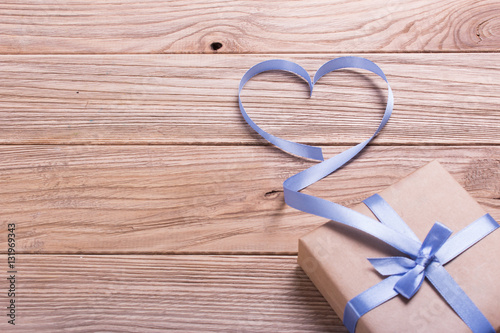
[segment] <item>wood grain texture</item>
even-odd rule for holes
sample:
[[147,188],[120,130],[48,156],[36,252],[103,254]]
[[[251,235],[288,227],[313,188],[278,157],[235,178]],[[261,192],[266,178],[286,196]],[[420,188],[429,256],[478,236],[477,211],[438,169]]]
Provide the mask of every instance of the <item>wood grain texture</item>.
[[[322,63],[343,54],[360,54],[381,65],[394,91],[396,106],[389,124],[357,160],[304,191],[351,207],[436,158],[496,220],[500,221],[500,66],[500,6],[497,0],[354,0],[270,1],[72,0],[7,0],[0,3],[0,263],[6,264],[7,224],[16,223],[17,267],[17,327],[11,327],[1,311],[0,332],[154,332],[159,331],[214,332],[348,332],[296,262],[297,239],[327,220],[293,210],[283,203],[282,181],[315,163],[290,156],[270,146],[244,123],[237,106],[237,88],[244,71],[260,61],[277,58],[295,61],[313,74]],[[325,156],[332,156],[372,135],[380,120],[386,96],[382,79],[361,71],[346,70],[325,76],[316,86],[310,100],[304,83],[289,73],[265,73],[249,82],[242,96],[250,116],[266,130],[285,139],[326,147]],[[6,309],[7,280],[3,274],[0,278],[0,308]]]
[[[273,55],[112,55],[104,56],[0,56],[0,143],[13,144],[265,144],[264,140],[251,130],[240,115],[236,98],[239,81],[248,68],[260,61],[277,57]],[[395,110],[388,125],[374,144],[500,144],[500,67],[497,53],[480,54],[372,54],[364,56],[378,63],[386,73],[395,94]],[[375,131],[385,105],[385,88],[383,80],[368,72],[343,71],[327,75],[316,86],[312,98],[308,99],[307,86],[296,77],[286,73],[264,73],[247,84],[243,99],[248,112],[266,130],[284,138],[305,143],[328,145],[351,144],[363,141]],[[281,57],[298,62],[313,74],[318,67],[335,55],[286,55]]]
[[223,45],[217,52],[236,53],[357,52],[446,51],[498,51],[500,42],[500,6],[496,0],[450,0],[442,1],[420,0],[410,2],[399,0],[339,0],[289,1],[285,0],[258,2],[250,1],[159,1],[101,0],[82,3],[76,0],[64,1],[11,0],[2,2],[0,6],[0,54],[45,54],[62,53],[66,54],[117,53],[207,53],[214,52],[210,45],[215,42]]
[[[16,327],[7,324],[5,320],[0,321],[0,331],[5,332],[38,332],[42,333],[65,332],[150,332],[179,330],[189,332],[347,332],[336,315],[305,274],[296,263],[296,257],[250,256],[160,256],[24,255],[18,256],[17,311]],[[5,310],[6,298],[1,298],[0,303]],[[6,261],[5,255],[0,255],[1,263]],[[2,278],[1,287],[7,287]]]
[[[286,154],[272,147],[128,146],[0,146],[0,249],[5,252],[7,223],[17,223],[17,250],[24,253],[216,253],[257,254],[261,253],[292,254],[297,253],[297,239],[327,220],[297,211],[283,204],[282,183],[284,179],[314,164]],[[500,221],[500,146],[473,147],[461,146],[441,147],[373,146],[353,163],[308,188],[306,192],[350,207],[391,185],[432,160],[437,159],[483,206],[496,219]],[[338,153],[347,147],[328,147],[325,152],[328,157]]]

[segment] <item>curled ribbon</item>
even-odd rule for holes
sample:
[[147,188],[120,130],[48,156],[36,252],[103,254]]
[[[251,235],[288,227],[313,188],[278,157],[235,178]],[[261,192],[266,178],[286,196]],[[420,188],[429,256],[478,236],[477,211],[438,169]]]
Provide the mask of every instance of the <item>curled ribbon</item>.
[[[389,205],[377,194],[364,201],[381,223],[360,213],[333,202],[300,192],[301,190],[318,181],[340,168],[359,153],[380,131],[388,121],[393,109],[393,94],[386,77],[381,69],[374,63],[364,58],[356,57],[340,57],[327,62],[318,69],[312,81],[306,70],[297,64],[284,60],[270,60],[259,63],[248,70],[242,78],[239,86],[238,99],[240,111],[247,123],[266,140],[289,153],[322,162],[286,179],[283,183],[285,202],[293,208],[344,224],[370,234],[407,255],[407,257],[371,258],[370,262],[381,275],[388,277],[349,301],[345,308],[343,321],[350,332],[354,333],[357,322],[362,315],[398,295],[410,298],[416,293],[426,277],[436,289],[474,333],[495,333],[494,329],[487,319],[448,273],[443,266],[499,227],[498,223],[487,213],[450,238],[452,231],[438,222],[434,225],[422,243],[413,232]],[[374,73],[386,81],[388,89],[387,105],[381,122],[373,135],[368,139],[325,161],[321,148],[297,143],[279,138],[264,131],[248,116],[242,104],[241,93],[244,86],[254,76],[265,71],[276,70],[292,72],[308,82],[311,96],[315,82],[328,73],[342,68],[353,68],[364,69]]]

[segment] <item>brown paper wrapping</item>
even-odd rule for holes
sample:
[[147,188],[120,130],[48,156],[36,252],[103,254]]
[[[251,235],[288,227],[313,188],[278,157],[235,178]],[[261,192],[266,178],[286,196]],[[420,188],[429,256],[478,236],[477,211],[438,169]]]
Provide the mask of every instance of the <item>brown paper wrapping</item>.
[[[373,237],[349,227],[333,222],[329,222],[299,239],[298,263],[342,320],[345,305],[351,299],[383,279],[373,268],[366,258],[401,255],[398,251]],[[455,232],[460,230],[483,215],[485,211],[478,204],[454,179],[438,162],[432,162],[379,193],[394,209],[422,241],[436,220],[443,223]],[[449,332],[458,333],[471,331],[427,280],[413,298],[409,301],[400,295],[360,317],[357,327],[356,333],[381,332],[415,332],[436,333]],[[446,269],[488,319],[496,330],[500,332],[500,229],[488,236],[446,265]],[[375,219],[371,212],[363,203],[353,209]]]

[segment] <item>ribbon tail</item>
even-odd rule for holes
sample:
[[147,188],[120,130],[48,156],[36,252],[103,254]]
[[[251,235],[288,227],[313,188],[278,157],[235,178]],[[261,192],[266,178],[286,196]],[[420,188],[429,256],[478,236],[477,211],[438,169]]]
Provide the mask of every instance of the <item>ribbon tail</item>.
[[285,202],[290,206],[301,211],[329,219],[355,228],[371,235],[377,238],[400,251],[412,257],[416,257],[421,246],[420,242],[415,241],[372,219],[358,212],[333,202],[317,197],[312,196],[301,192],[297,192],[289,188],[286,180],[284,184],[284,192]]
[[402,276],[394,275],[389,277],[358,295],[349,301],[344,309],[343,322],[350,333],[354,333],[357,323],[361,316],[362,316],[376,307],[398,295],[398,293],[394,290],[394,286],[400,278]]
[[437,263],[433,263],[426,268],[426,276],[429,280],[452,308],[474,333],[495,333],[495,330],[489,321],[449,274],[444,267]]
[[415,261],[405,257],[386,257],[382,258],[368,258],[369,261],[377,271],[380,274],[384,276],[405,274],[416,266]]
[[404,275],[402,277],[396,284],[394,288],[397,292],[403,296],[408,299],[412,298],[416,292],[420,289],[425,277],[424,271],[424,267],[420,266],[416,266],[416,267],[409,271]]

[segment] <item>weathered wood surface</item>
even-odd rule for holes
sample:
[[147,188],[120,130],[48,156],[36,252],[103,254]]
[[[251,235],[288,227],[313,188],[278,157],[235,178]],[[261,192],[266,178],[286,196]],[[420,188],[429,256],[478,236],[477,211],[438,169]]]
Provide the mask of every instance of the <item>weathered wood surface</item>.
[[[236,100],[238,83],[245,71],[259,61],[278,57],[296,61],[313,74],[320,65],[335,56],[329,55],[152,55],[111,55],[104,56],[0,56],[0,143],[21,144],[264,144],[263,140],[249,128],[240,115]],[[497,55],[489,53],[480,54],[410,54],[364,55],[379,64],[386,73],[395,95],[395,110],[389,124],[374,144],[500,144],[500,66]],[[264,73],[248,83],[243,98],[247,111],[266,130],[290,140],[323,145],[358,143],[371,136],[378,124],[385,106],[385,82],[370,72],[343,71],[327,75],[316,85],[312,98],[308,99],[307,85],[296,77],[285,73]]]
[[221,43],[217,52],[237,53],[347,52],[494,51],[499,51],[500,35],[500,6],[496,0],[476,1],[471,0],[447,1],[418,0],[414,1],[382,0],[333,1],[329,0],[301,1],[223,1],[219,0],[197,1],[156,1],[104,0],[83,2],[74,0],[68,1],[9,0],[0,4],[0,54],[45,54],[62,53],[66,54],[115,53],[202,53],[213,52],[212,43]]
[[[270,146],[203,147],[195,146],[0,146],[0,200],[2,207],[0,214],[1,227],[0,249],[5,250],[7,223],[16,222],[18,251],[36,253],[260,253],[295,254],[299,237],[327,220],[297,211],[283,204],[282,180],[316,163],[290,156]],[[374,146],[368,148],[358,159],[341,170],[305,190],[310,193],[350,206],[381,190],[434,159],[439,160],[456,178],[495,218],[500,219],[500,147],[494,146]],[[329,147],[325,150],[326,156],[332,156],[347,147]]]
[[[104,256],[82,255],[18,255],[19,266],[17,287],[19,291],[16,324],[15,328],[2,319],[0,323],[0,331],[7,332],[151,332],[178,330],[196,332],[347,332],[336,315],[302,270],[297,266],[295,257],[271,256],[178,256],[150,255]],[[6,261],[5,255],[0,255],[1,263]]]
[[[296,263],[297,238],[326,221],[285,206],[281,190],[283,180],[315,163],[288,155],[270,146],[248,128],[240,116],[236,97],[239,80],[247,69],[261,60],[280,58],[296,61],[313,74],[322,63],[342,54],[362,54],[383,68],[395,93],[396,106],[389,124],[357,160],[304,191],[350,206],[392,184],[433,159],[439,160],[487,211],[500,221],[500,64],[500,6],[496,0],[416,1],[379,0],[335,1],[145,1],[115,0],[75,1],[8,0],[0,3],[0,263],[6,272],[7,224],[16,223],[17,275],[17,326],[7,325],[6,312],[0,312],[0,332],[145,332],[178,330],[188,332],[346,332],[342,324]],[[368,72],[348,70],[327,75],[316,86],[309,100],[304,82],[287,73],[264,73],[248,83],[243,95],[248,112],[266,130],[284,138],[325,147],[328,157],[369,137],[377,127],[385,104],[384,81]],[[7,309],[7,272],[0,276],[0,308]]]

